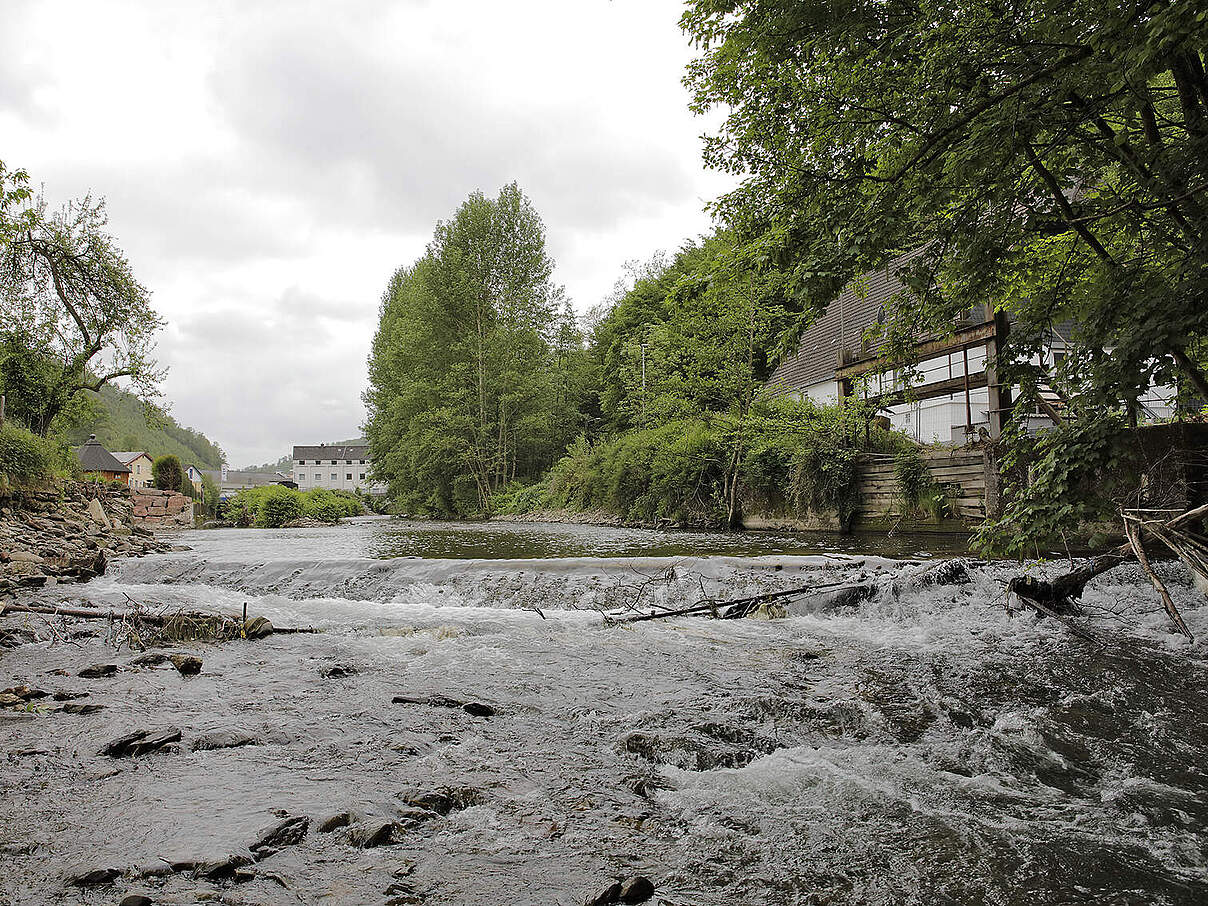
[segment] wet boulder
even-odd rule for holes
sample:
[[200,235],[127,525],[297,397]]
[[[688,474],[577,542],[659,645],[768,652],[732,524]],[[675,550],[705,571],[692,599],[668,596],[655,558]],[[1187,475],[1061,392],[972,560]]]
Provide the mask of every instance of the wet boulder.
[[142,894],[130,894],[121,900],[119,906],[152,906],[153,901],[149,896]]
[[112,664],[92,664],[80,670],[77,675],[82,678],[103,678],[113,676],[118,670],[118,665]]
[[274,630],[273,624],[264,617],[256,617],[245,622],[243,628],[243,637],[250,640],[256,640],[261,639],[273,634]]
[[585,906],[609,906],[618,902],[621,890],[621,882],[611,882],[593,897],[589,897],[585,902]]
[[363,827],[354,827],[349,834],[349,841],[355,846],[362,849],[367,849],[396,844],[401,841],[404,828],[395,821],[384,822],[371,824]]
[[196,738],[191,745],[192,751],[207,751],[259,745],[261,741],[258,737],[238,731],[216,731]]
[[65,885],[79,887],[93,887],[111,884],[121,873],[120,869],[111,867],[91,867],[77,869],[68,873],[64,880]]
[[257,838],[249,848],[258,860],[264,858],[282,848],[298,844],[305,838],[310,826],[310,818],[305,816],[289,816],[275,824],[262,828],[258,833]]
[[637,904],[645,902],[653,896],[655,889],[654,885],[647,877],[638,875],[630,878],[621,884],[619,894],[619,902],[626,904]]
[[317,829],[319,833],[330,833],[336,830],[349,826],[353,820],[353,816],[348,812],[342,812],[326,819],[320,823]]
[[115,758],[139,756],[157,751],[172,743],[180,741],[182,735],[180,730],[175,727],[157,731],[149,730],[136,731],[113,740],[100,749],[100,754]]
[[359,672],[354,666],[343,664],[336,664],[320,668],[319,672],[321,677],[330,679],[337,678],[343,678],[349,676],[355,675]]
[[172,663],[182,676],[194,676],[199,674],[202,669],[202,660],[196,656],[183,654],[173,654],[169,658]]
[[475,701],[467,701],[439,695],[422,697],[414,696],[399,695],[392,698],[392,704],[407,704],[424,705],[454,709],[460,709],[473,716],[482,717],[490,717],[496,715],[496,710],[490,705]]

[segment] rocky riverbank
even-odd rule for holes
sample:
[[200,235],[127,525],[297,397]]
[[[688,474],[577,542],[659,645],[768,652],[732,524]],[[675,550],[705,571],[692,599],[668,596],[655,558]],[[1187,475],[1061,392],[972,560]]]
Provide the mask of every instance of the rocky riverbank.
[[73,482],[51,490],[20,491],[0,500],[0,599],[13,596],[21,589],[43,588],[61,582],[82,582],[104,573],[111,559],[173,550],[172,544],[157,537],[148,529],[136,524],[130,493],[128,489]]

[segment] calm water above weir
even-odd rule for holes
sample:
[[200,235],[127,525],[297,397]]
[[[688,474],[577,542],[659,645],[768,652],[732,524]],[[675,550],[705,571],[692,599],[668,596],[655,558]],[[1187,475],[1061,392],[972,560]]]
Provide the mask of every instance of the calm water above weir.
[[[1126,625],[1125,645],[1094,650],[1059,626],[1006,612],[1004,586],[1016,565],[974,567],[963,584],[933,584],[924,563],[904,563],[863,551],[826,551],[816,539],[550,526],[371,522],[314,530],[193,532],[181,537],[194,551],[124,562],[90,586],[43,591],[41,599],[238,611],[243,605],[281,625],[314,625],[324,632],[191,648],[206,664],[199,677],[130,668],[99,682],[77,678],[78,667],[101,659],[127,666],[136,653],[48,639],[0,655],[15,681],[87,693],[106,710],[77,716],[50,714],[0,722],[0,743],[9,755],[0,772],[0,903],[113,903],[134,890],[149,890],[157,903],[526,904],[581,904],[615,877],[646,873],[658,886],[653,902],[679,906],[835,904],[1195,904],[1208,902],[1208,664],[1203,643],[1181,645],[1152,617],[1152,593],[1125,569],[1092,585],[1087,602],[1118,614],[1102,626]],[[598,609],[680,603],[834,582],[866,586],[871,595],[856,604],[825,593],[797,603],[785,619],[724,621],[688,618],[607,626]],[[256,864],[243,884],[215,883],[180,873],[136,878],[139,866],[212,859],[240,851],[280,814],[308,815],[314,822],[306,839]],[[181,750],[117,762],[94,754],[105,741],[129,729],[171,725],[183,729]],[[362,850],[349,830],[318,834],[317,821],[347,810],[361,827],[395,819],[403,829],[395,845]],[[125,868],[115,886],[97,891],[63,889],[63,871],[81,863]],[[390,703],[399,695],[487,701],[498,713],[482,719],[456,709]],[[1173,571],[1174,593],[1198,639],[1208,637],[1208,609]],[[193,752],[196,738],[228,729],[247,733],[257,745]],[[418,815],[405,799],[438,789],[446,793],[447,814]]]
[[182,539],[199,553],[221,558],[240,557],[260,559],[313,557],[317,559],[410,557],[464,559],[523,559],[576,557],[704,556],[717,554],[748,556],[767,554],[874,553],[882,556],[905,557],[957,554],[964,550],[964,538],[958,536],[898,534],[891,538],[880,535],[797,534],[766,532],[735,533],[648,529],[553,523],[495,522],[444,522],[370,517],[351,521],[334,528],[261,530],[221,529],[187,533]]

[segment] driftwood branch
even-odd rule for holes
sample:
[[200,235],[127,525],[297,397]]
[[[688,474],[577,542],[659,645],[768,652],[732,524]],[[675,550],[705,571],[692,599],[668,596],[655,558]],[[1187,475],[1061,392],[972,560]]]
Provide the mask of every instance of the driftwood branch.
[[1075,626],[1066,618],[1083,613],[1079,602],[1090,580],[1129,560],[1135,559],[1160,597],[1164,610],[1177,630],[1191,641],[1193,637],[1166,586],[1154,571],[1144,544],[1144,535],[1149,534],[1182,560],[1193,573],[1208,583],[1208,540],[1191,531],[1187,525],[1208,516],[1208,504],[1163,518],[1154,518],[1154,514],[1171,511],[1149,510],[1124,510],[1122,514],[1126,543],[1107,553],[1096,557],[1081,567],[1051,580],[1041,580],[1026,576],[1016,577],[1009,582],[1008,589],[1041,614],[1060,619],[1082,636],[1087,630]]

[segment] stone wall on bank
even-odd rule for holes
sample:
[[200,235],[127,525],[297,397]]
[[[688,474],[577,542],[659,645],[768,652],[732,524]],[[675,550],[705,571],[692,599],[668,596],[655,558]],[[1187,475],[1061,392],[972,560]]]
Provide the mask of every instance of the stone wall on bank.
[[0,498],[0,601],[26,589],[41,588],[61,582],[85,581],[104,572],[110,559],[170,550],[172,545],[155,538],[149,529],[132,523],[130,493],[128,489],[81,482],[71,482],[52,489],[14,491]]
[[192,498],[178,492],[153,489],[137,489],[132,492],[132,520],[136,525],[167,527],[192,527],[194,520],[194,502]]

